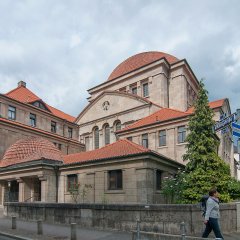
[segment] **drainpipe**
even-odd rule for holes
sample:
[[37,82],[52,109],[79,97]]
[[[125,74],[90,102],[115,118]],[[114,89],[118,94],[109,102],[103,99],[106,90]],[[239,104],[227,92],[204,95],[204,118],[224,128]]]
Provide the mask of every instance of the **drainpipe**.
[[54,166],[54,170],[56,178],[56,203],[58,203],[58,194],[59,182],[58,184],[59,177],[58,179],[59,166]]

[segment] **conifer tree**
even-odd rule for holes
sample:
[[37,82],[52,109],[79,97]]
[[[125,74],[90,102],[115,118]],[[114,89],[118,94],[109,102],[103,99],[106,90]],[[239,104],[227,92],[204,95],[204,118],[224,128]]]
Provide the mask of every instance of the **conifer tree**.
[[189,133],[186,139],[187,143],[187,149],[186,153],[183,157],[184,161],[188,161],[184,174],[181,173],[179,179],[181,186],[180,196],[181,202],[190,203],[199,202],[203,194],[207,194],[210,188],[216,187],[220,193],[222,201],[230,201],[230,196],[228,192],[228,184],[231,178],[229,166],[219,157],[217,152],[219,143],[219,140],[217,136],[213,131],[214,120],[213,119],[214,112],[209,108],[208,93],[202,81],[200,81],[200,88],[197,99],[194,105],[194,114],[190,119],[188,129]]

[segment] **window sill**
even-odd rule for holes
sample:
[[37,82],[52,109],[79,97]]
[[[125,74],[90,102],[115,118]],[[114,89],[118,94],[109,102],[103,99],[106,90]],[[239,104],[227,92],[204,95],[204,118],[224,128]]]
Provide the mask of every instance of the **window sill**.
[[158,149],[168,148],[168,146],[166,145],[162,146],[158,146]]
[[184,142],[183,143],[179,143],[175,144],[178,146],[185,145],[188,143],[186,142]]
[[123,190],[107,190],[103,193],[108,194],[125,194],[125,191]]

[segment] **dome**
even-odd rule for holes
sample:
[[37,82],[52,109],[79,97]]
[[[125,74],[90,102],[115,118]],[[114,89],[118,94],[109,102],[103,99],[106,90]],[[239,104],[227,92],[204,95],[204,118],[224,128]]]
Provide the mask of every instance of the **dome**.
[[30,161],[46,159],[49,160],[63,161],[63,157],[61,151],[56,148],[53,143],[43,138],[39,137],[29,137],[17,141],[16,143],[9,147],[7,151],[5,153],[2,160],[0,162],[0,167],[4,167],[12,165]]
[[162,52],[153,51],[151,52],[145,52],[137,54],[133,56],[132,56],[121,63],[115,68],[108,78],[108,80],[112,80],[116,78],[131,72],[139,68],[149,64],[163,58],[167,58],[165,59],[171,64],[180,60],[173,56]]

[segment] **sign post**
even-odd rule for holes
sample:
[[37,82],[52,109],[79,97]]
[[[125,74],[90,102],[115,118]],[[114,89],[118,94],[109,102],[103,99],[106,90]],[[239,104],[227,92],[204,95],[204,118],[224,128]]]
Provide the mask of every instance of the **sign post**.
[[233,122],[235,121],[235,113],[215,123],[214,127],[213,127],[215,132],[216,132],[224,128],[229,125]]

